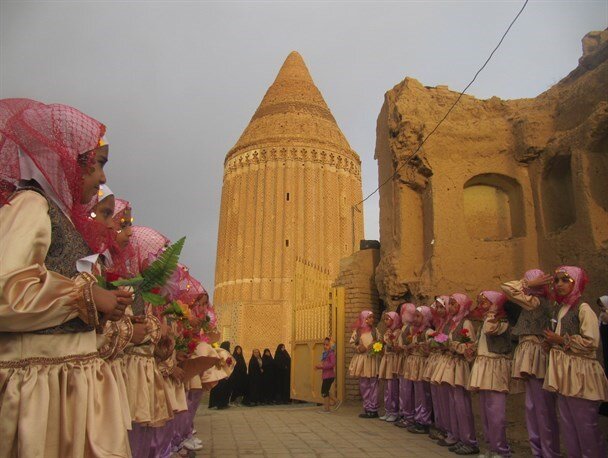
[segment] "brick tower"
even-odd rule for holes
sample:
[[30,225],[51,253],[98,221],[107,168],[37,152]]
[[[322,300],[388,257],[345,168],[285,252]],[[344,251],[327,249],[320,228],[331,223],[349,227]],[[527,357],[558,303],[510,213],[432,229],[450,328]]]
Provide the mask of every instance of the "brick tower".
[[248,355],[253,348],[269,348],[273,351],[279,343],[290,344],[293,297],[294,268],[297,261],[308,263],[327,273],[329,278],[335,278],[339,270],[339,261],[358,249],[359,240],[363,238],[363,214],[352,207],[362,199],[360,158],[351,148],[314,83],[302,58],[297,52],[291,52],[287,58],[250,122],[236,144],[228,153],[225,160],[218,238],[214,301],[224,339],[243,346]]

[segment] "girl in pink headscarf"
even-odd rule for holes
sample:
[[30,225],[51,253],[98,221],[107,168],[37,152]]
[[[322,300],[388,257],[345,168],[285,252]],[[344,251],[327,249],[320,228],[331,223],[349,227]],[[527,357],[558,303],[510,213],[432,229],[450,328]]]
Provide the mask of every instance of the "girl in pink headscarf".
[[360,313],[358,318],[353,325],[353,333],[350,340],[350,344],[355,350],[355,354],[351,360],[349,367],[349,376],[359,378],[360,388],[364,408],[364,412],[358,416],[362,418],[378,418],[378,377],[380,358],[374,354],[369,354],[373,344],[378,341],[378,332],[374,327],[375,319],[372,311],[365,310]]
[[[424,381],[429,382],[435,423],[435,429],[429,435],[430,439],[438,441],[447,438],[450,425],[449,420],[449,386],[436,383],[430,383],[438,363],[442,360],[443,355],[446,350],[444,347],[437,345],[431,345],[431,340],[427,341],[429,353],[423,372],[422,377]],[[446,335],[449,333],[449,325],[451,321],[451,317],[448,311],[449,295],[442,295],[436,297],[430,308],[432,315],[432,324],[434,331],[431,335],[432,339],[441,334]],[[455,442],[454,438],[450,437],[448,442]]]
[[479,453],[475,432],[470,393],[467,389],[470,375],[470,355],[466,355],[473,346],[476,339],[475,332],[472,322],[467,318],[470,312],[472,301],[466,294],[455,293],[450,296],[448,308],[451,318],[445,326],[449,332],[447,345],[449,349],[436,366],[431,382],[449,386],[450,403],[450,425],[447,437],[438,441],[438,445],[446,446],[452,451],[459,455],[470,455]]
[[506,405],[507,393],[512,392],[511,381],[511,352],[512,348],[509,322],[506,317],[504,305],[507,299],[506,295],[501,292],[491,291],[482,291],[478,297],[478,307],[484,319],[477,345],[477,355],[471,371],[469,388],[473,391],[479,391],[479,400],[484,437],[491,453],[506,457],[512,454],[506,438]]
[[519,338],[513,357],[511,377],[525,381],[526,399],[525,397],[526,423],[530,446],[535,457],[557,458],[561,456],[560,450],[559,431],[556,409],[556,397],[554,393],[542,389],[547,367],[547,352],[543,350],[544,331],[551,327],[552,306],[548,296],[548,286],[554,278],[539,269],[531,269],[526,272],[521,280],[514,280],[502,284],[501,288],[510,301],[520,306],[521,310],[511,333]]
[[380,419],[392,423],[398,420],[399,402],[399,382],[398,377],[400,356],[396,351],[401,330],[402,324],[400,315],[396,312],[384,312],[383,319],[386,329],[383,337],[384,349],[384,353],[381,359],[379,370],[379,378],[385,381],[384,397],[385,413]]
[[428,355],[428,347],[426,344],[433,331],[431,327],[432,315],[430,307],[426,306],[421,306],[416,308],[414,316],[407,340],[407,349],[409,356],[403,370],[404,378],[412,383],[414,388],[415,423],[408,428],[408,432],[419,434],[428,434],[432,416],[432,404],[429,383],[423,380],[424,369]]
[[406,364],[409,354],[406,348],[407,343],[406,338],[409,334],[409,330],[413,322],[416,309],[415,305],[411,303],[403,303],[398,308],[403,326],[397,344],[397,351],[399,355],[399,420],[394,423],[396,427],[407,428],[414,424],[415,409],[414,396],[414,387],[412,382],[404,378],[403,370]]
[[546,343],[550,346],[549,362],[543,388],[549,391],[556,392],[560,415],[560,425],[568,455],[572,457],[607,457],[605,442],[600,430],[598,409],[600,402],[608,400],[608,382],[596,354],[599,343],[599,324],[597,316],[588,304],[580,300],[588,280],[584,269],[572,266],[561,266],[555,270],[552,296],[556,304],[556,324],[555,331],[545,330]]

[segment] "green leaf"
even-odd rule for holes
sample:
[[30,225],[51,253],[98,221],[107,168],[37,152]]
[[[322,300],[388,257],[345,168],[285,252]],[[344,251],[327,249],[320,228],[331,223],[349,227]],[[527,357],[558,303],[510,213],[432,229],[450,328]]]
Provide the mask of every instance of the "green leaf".
[[124,286],[137,286],[141,284],[144,280],[144,278],[140,275],[137,276],[132,278],[126,279],[121,279],[111,282],[112,285],[117,287]]
[[155,287],[162,287],[167,281],[177,267],[180,255],[185,242],[186,237],[183,237],[171,245],[147,268],[142,273],[143,281],[140,287],[142,291],[149,291]]
[[155,306],[159,306],[163,305],[168,301],[162,296],[154,293],[148,292],[142,292],[142,298],[144,301],[149,303]]

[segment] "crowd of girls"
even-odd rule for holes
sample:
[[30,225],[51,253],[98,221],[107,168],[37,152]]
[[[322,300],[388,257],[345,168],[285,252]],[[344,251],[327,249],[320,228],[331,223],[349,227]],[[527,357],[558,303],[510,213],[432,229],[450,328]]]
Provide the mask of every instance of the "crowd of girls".
[[[351,343],[355,350],[349,370],[351,376],[359,378],[364,411],[360,418],[379,418],[415,434],[428,434],[430,439],[458,455],[475,455],[480,454],[470,393],[478,393],[480,421],[488,457],[510,457],[512,452],[507,440],[506,406],[508,394],[525,391],[525,414],[531,452],[534,457],[556,458],[560,456],[560,436],[569,458],[602,458],[607,456],[606,443],[599,427],[599,406],[602,401],[608,401],[608,379],[596,356],[601,336],[598,317],[589,305],[580,300],[588,280],[584,270],[573,266],[561,266],[548,275],[537,269],[526,272],[521,279],[502,284],[499,291],[481,291],[475,303],[464,293],[436,297],[432,305],[401,304],[395,312],[384,312],[383,319],[386,330],[382,336],[376,328],[372,311],[363,311],[354,325]],[[379,381],[383,381],[385,414],[379,417]],[[608,322],[608,298],[603,297],[597,302],[602,308],[602,322]]]
[[[206,291],[185,266],[169,260],[170,240],[151,228],[133,225],[132,206],[112,193],[106,185],[104,166],[110,158],[103,124],[71,107],[57,104],[49,105],[26,99],[4,99],[0,103],[0,457],[164,457],[201,448],[201,441],[194,436],[193,419],[204,392],[230,376],[235,362],[228,352],[212,345],[217,339],[215,316]],[[164,275],[150,265],[163,265]]]
[[[237,406],[241,405],[250,406],[278,404],[288,404],[290,400],[290,382],[291,358],[284,344],[278,344],[273,357],[269,349],[265,349],[262,355],[258,349],[254,349],[248,365],[245,360],[241,346],[236,346],[232,355],[235,362],[234,370],[228,379],[220,381],[216,387],[211,390],[208,408],[225,409],[232,405]],[[223,342],[220,347],[230,351],[230,342]]]

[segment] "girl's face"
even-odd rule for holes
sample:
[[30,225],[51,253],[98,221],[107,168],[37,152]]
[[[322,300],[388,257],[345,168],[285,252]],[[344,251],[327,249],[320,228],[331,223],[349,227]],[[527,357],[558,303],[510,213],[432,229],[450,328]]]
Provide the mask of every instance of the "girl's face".
[[253,350],[253,354],[256,358],[260,358],[261,357],[259,349],[255,349]]
[[114,229],[117,231],[117,242],[119,246],[123,249],[127,247],[129,243],[129,240],[132,234],[132,227],[133,219],[132,217],[131,208],[126,208],[119,222],[115,223],[119,226]]
[[329,351],[331,347],[331,342],[329,340],[325,340],[324,343],[324,349],[325,351]]
[[480,294],[478,298],[478,306],[483,313],[486,313],[490,311],[493,307],[493,306],[492,302],[485,297],[486,296]]
[[279,351],[281,352],[285,351],[285,347],[284,345],[280,345],[279,347]]
[[95,206],[91,215],[94,220],[102,224],[109,229],[114,229],[114,223],[112,218],[114,211],[115,203],[115,199],[113,195],[110,195],[102,200]]
[[388,328],[390,328],[392,326],[393,320],[389,315],[385,315],[383,319],[384,322],[387,327]]
[[82,167],[83,172],[82,179],[82,187],[81,204],[86,204],[90,202],[99,190],[101,184],[106,184],[106,177],[104,171],[104,167],[108,160],[109,150],[107,146],[103,146],[94,150],[89,153],[85,153],[88,162],[86,166]]
[[450,312],[452,315],[456,315],[459,311],[460,310],[460,306],[456,300],[452,298],[450,298],[449,303]]
[[418,327],[422,325],[423,321],[423,314],[418,311],[416,311],[413,318],[412,323],[415,327]]
[[241,347],[237,347],[235,350],[238,355],[241,355],[242,354],[242,350]]
[[371,313],[365,320],[365,324],[370,327],[374,325],[374,317]]
[[567,296],[573,290],[574,286],[574,280],[567,273],[563,272],[556,272],[554,276],[553,282],[556,293],[560,296]]
[[443,317],[446,315],[446,310],[444,306],[441,302],[437,301],[435,301],[435,309],[438,316]]
[[269,350],[265,350],[264,352],[264,356],[271,356],[271,354]]

